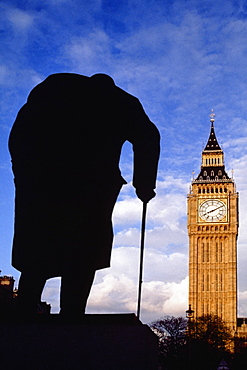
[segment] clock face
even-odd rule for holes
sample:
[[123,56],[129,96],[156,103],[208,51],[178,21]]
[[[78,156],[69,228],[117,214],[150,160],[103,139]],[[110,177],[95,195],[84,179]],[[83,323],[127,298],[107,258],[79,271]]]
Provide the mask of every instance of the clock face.
[[199,208],[199,214],[200,218],[207,222],[216,222],[222,220],[226,214],[226,205],[222,201],[215,199],[211,199],[202,203]]

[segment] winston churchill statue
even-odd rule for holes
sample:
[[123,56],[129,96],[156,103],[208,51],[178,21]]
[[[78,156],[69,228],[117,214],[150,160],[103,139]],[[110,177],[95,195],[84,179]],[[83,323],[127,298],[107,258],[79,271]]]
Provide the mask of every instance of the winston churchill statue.
[[116,86],[112,78],[104,74],[98,74],[88,77],[77,74],[63,73],[51,75],[33,89],[29,95],[26,104],[21,108],[13,125],[9,139],[9,144],[16,192],[15,199],[15,221],[12,256],[12,264],[21,274],[19,285],[18,306],[21,313],[34,314],[46,281],[52,277],[61,276],[60,314],[74,316],[83,314],[96,270],[109,267],[113,238],[112,223],[111,219],[113,208],[121,188],[126,182],[121,175],[119,168],[119,160],[123,143],[127,140],[133,145],[134,157],[133,185],[137,195],[143,202],[147,202],[155,196],[155,186],[159,153],[159,144],[160,138],[158,130],[145,113],[138,99],[132,96]]

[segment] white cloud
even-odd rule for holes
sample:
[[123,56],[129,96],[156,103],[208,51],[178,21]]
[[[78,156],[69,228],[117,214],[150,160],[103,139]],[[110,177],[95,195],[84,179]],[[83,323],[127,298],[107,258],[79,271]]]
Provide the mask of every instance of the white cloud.
[[[184,183],[182,179],[171,177],[173,176],[167,176],[164,181],[157,181],[156,196],[148,203],[147,210],[147,222],[156,226],[155,227],[169,223],[169,226],[173,229],[177,228],[180,218],[186,216],[186,197],[189,190],[189,183]],[[118,201],[114,209],[113,218],[116,225],[122,224],[133,225],[140,222],[142,211],[142,203],[138,198],[133,198],[127,194],[127,188],[126,189],[126,195],[122,196],[122,200]],[[133,191],[129,186],[128,191]]]
[[[157,250],[163,251],[170,254],[172,250],[177,252],[180,248],[184,253],[184,250],[187,246],[187,235],[185,225],[181,225],[181,227],[177,227],[172,229],[169,224],[162,227],[156,227],[151,230],[146,230],[145,235],[145,246]],[[131,228],[126,230],[120,231],[115,235],[114,240],[114,244],[117,246],[138,246],[140,243],[140,229],[135,228]]]
[[[141,318],[143,322],[150,322],[159,318],[165,315],[173,315],[184,316],[187,307],[188,289],[188,278],[185,278],[177,283],[167,283],[164,281],[153,280],[149,282],[143,282],[142,287]],[[135,282],[125,275],[121,275],[115,276],[109,273],[104,276],[102,282],[94,285],[92,291],[88,304],[87,313],[97,313],[101,312],[108,313],[125,312],[132,313],[130,312],[136,313],[137,309],[138,290],[138,286]]]
[[11,71],[9,69],[6,65],[0,65],[0,84],[2,85],[7,80],[9,76]]
[[139,199],[135,198],[131,198],[128,196],[123,200],[121,200],[116,203],[113,214],[114,224],[124,224],[128,223],[129,224],[133,224],[137,222],[141,219],[142,206],[142,202]]
[[231,160],[231,164],[234,171],[233,175],[236,186],[236,190],[239,191],[239,237],[238,241],[239,245],[239,248],[243,249],[241,245],[247,243],[247,231],[245,226],[247,221],[247,210],[246,206],[247,202],[247,180],[246,176],[247,160],[246,148],[245,141],[240,140],[238,143],[238,148],[241,155]]
[[[186,194],[181,194],[174,192],[168,192],[168,190],[166,194],[161,194],[154,199],[150,205],[148,211],[148,217],[150,221],[156,226],[165,225],[169,224],[169,227],[174,230],[177,229],[181,218],[185,216],[186,212]],[[173,191],[175,189],[169,189],[169,191]]]
[[247,315],[246,307],[247,305],[247,292],[246,290],[238,293],[238,317],[246,317]]
[[[159,253],[146,251],[144,265],[142,291],[142,321],[147,322],[160,318],[160,316],[173,314],[184,315],[187,303],[188,282],[186,276],[187,264],[187,260],[185,256],[179,254],[175,254],[168,257]],[[112,312],[132,312],[136,313],[139,271],[139,250],[136,248],[122,248],[113,249],[112,268],[104,270],[98,272],[88,304],[88,312]]]
[[9,10],[7,14],[9,19],[13,26],[18,32],[28,30],[33,25],[34,19],[33,15],[27,12],[20,9],[14,8],[13,8]]
[[155,250],[147,249],[144,253],[144,277],[145,281],[149,282],[153,281],[161,281],[167,283],[171,283],[173,282],[178,283],[182,281],[187,275],[188,271],[188,260],[187,255],[181,252],[170,252],[170,254],[166,254],[165,252],[156,252]]
[[[112,61],[110,48],[111,44],[111,40],[107,34],[103,30],[99,29],[95,29],[86,35],[78,37],[73,37],[70,42],[63,47],[64,51],[63,57],[70,66],[79,70],[83,74],[89,75],[93,74],[97,72],[104,72],[104,69],[108,68],[108,64]],[[99,70],[99,65],[101,66]]]
[[164,180],[162,181],[157,181],[157,189],[169,189],[169,193],[170,192],[174,191],[179,192],[179,190],[183,193],[189,192],[188,191],[189,187],[189,183],[185,183],[181,177],[174,177],[170,175],[166,176],[164,176]]
[[46,302],[51,305],[52,310],[50,311],[53,313],[58,313],[60,309],[60,294],[59,296],[61,280],[60,278],[52,278],[54,279],[49,279],[46,284],[42,295],[41,300]]
[[[170,178],[170,187],[166,187],[166,192],[164,195],[161,187],[157,188],[157,195],[148,205],[146,222],[145,243],[147,247],[156,250],[164,251],[169,254],[172,250],[177,252],[180,248],[184,253],[187,248],[188,239],[186,225],[186,193],[182,194],[176,193],[176,178],[172,182]],[[115,231],[114,246],[138,246],[140,242],[140,234],[142,211],[142,203],[136,198],[127,197],[123,200],[118,202],[115,207],[113,217],[113,223],[115,226]],[[178,189],[180,186],[180,182],[178,182]]]
[[184,278],[181,282],[177,283],[167,283],[159,281],[153,281],[149,283],[144,284],[143,289],[142,316],[146,322],[150,322],[160,318],[160,317],[168,315],[177,316],[185,316],[185,312],[188,306],[188,278]]

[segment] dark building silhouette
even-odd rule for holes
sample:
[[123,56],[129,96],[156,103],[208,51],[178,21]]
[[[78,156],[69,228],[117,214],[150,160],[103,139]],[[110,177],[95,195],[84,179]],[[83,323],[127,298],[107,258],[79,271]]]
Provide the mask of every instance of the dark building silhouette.
[[0,311],[1,317],[3,317],[13,310],[15,301],[13,300],[16,296],[16,292],[14,289],[14,283],[15,281],[13,277],[4,275],[5,276],[0,276]]
[[[0,321],[3,320],[7,319],[14,316],[16,313],[17,308],[16,305],[18,294],[18,289],[14,287],[14,283],[15,281],[13,277],[12,276],[2,275],[4,276],[0,276]],[[37,305],[37,313],[40,314],[50,314],[51,309],[51,305],[43,301],[39,301]]]

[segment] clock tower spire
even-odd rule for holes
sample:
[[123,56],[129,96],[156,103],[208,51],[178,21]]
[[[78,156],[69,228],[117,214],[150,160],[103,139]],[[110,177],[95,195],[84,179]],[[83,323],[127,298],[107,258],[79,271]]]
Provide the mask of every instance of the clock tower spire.
[[212,314],[221,317],[231,330],[235,331],[237,326],[237,247],[238,225],[238,193],[236,193],[235,186],[233,179],[229,177],[225,170],[224,159],[224,154],[217,140],[214,127],[215,115],[212,110],[210,122],[211,126],[208,141],[202,153],[202,160],[200,172],[196,178],[192,180],[191,190],[188,196],[188,223],[189,245],[189,303],[194,311],[196,317],[208,314]]
[[[217,140],[214,127],[214,118],[211,118],[211,128],[209,137],[206,145],[202,153],[202,159],[201,170],[196,180],[206,181],[208,180],[212,181],[225,180],[229,180],[229,176],[227,174],[225,170],[224,161],[224,154]],[[214,113],[209,116],[211,117],[215,117]]]

